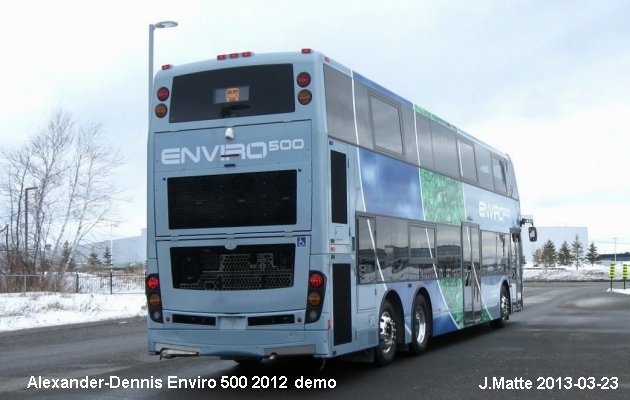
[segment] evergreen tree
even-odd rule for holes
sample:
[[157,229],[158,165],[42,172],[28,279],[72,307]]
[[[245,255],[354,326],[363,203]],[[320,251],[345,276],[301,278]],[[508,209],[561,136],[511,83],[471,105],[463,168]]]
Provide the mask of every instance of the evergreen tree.
[[112,255],[109,247],[106,247],[104,252],[103,255],[103,264],[104,266],[112,268],[113,267],[112,262]]
[[568,241],[564,241],[558,251],[558,263],[562,266],[567,266],[571,265],[571,256],[569,246],[567,242]]
[[99,258],[97,253],[93,250],[92,250],[87,260],[87,263],[90,268],[95,269],[101,266],[102,264]]
[[599,255],[596,247],[593,242],[592,242],[588,249],[588,251],[586,257],[587,261],[592,265],[599,260]]
[[71,254],[70,246],[68,241],[65,241],[62,250],[61,256],[61,260],[60,261],[62,265],[66,265],[67,262],[67,271],[75,271],[77,266],[73,254]]
[[542,261],[545,267],[554,267],[557,260],[557,254],[556,249],[554,244],[550,239],[543,245],[542,256]]
[[584,262],[584,249],[582,244],[577,235],[576,235],[574,240],[571,245],[571,258],[573,263],[575,264],[576,270],[578,270],[580,265]]
[[541,264],[542,262],[542,250],[539,248],[538,248],[534,251],[533,256],[533,262],[534,266],[537,266]]

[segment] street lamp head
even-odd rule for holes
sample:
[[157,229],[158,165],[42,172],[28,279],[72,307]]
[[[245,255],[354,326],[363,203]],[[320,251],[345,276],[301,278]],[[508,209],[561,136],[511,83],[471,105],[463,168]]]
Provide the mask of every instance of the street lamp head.
[[157,23],[153,25],[157,28],[168,28],[175,27],[179,24],[177,22],[173,21],[162,21]]

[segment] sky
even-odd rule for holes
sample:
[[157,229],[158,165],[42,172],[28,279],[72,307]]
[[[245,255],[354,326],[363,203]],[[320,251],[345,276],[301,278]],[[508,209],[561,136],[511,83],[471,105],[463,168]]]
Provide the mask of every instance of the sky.
[[134,236],[146,225],[146,165],[148,57],[148,24],[174,19],[179,26],[155,31],[155,65],[182,64],[212,58],[218,54],[248,50],[258,53],[298,50],[307,46],[317,50],[510,155],[515,165],[523,214],[532,215],[538,226],[588,226],[589,239],[603,252],[612,252],[615,237],[618,251],[630,251],[630,93],[630,2],[623,0],[510,1],[500,0],[459,1],[419,0],[379,2],[323,0],[305,3],[287,0],[179,1],[146,0],[97,2],[63,0],[47,1],[24,0],[3,8],[3,22],[0,26],[0,75],[5,77],[0,98],[0,150],[19,146],[43,127],[53,111],[61,109],[72,114],[79,124],[101,123],[105,139],[118,147],[125,162],[113,171],[127,200],[117,203],[118,225],[101,229],[104,238]]

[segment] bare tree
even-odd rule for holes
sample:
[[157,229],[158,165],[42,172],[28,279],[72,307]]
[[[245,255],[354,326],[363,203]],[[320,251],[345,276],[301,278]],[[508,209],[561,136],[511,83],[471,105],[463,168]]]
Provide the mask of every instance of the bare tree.
[[50,118],[47,125],[30,142],[28,148],[33,160],[30,173],[37,189],[37,194],[35,198],[33,222],[35,226],[33,241],[34,252],[32,262],[35,267],[43,257],[43,249],[51,232],[52,226],[55,221],[56,213],[55,207],[59,204],[60,193],[64,191],[64,176],[68,170],[67,155],[72,144],[73,128],[74,124],[70,115],[58,109]]
[[[76,252],[77,247],[94,228],[108,222],[107,217],[111,215],[112,199],[120,193],[111,178],[111,170],[121,162],[120,157],[117,152],[98,143],[101,126],[97,124],[84,127],[80,129],[75,137],[74,150],[68,176],[68,194],[67,205],[60,234],[54,247],[53,253],[55,257],[61,249],[60,245],[65,232],[71,226],[71,231],[68,238],[71,255]],[[59,272],[65,272],[68,267],[69,263],[59,266]]]
[[[29,266],[25,265],[25,249],[21,239],[25,236],[24,222],[25,211],[24,194],[27,187],[37,187],[33,200],[29,197],[28,213],[29,219],[29,264],[34,270],[45,263],[58,272],[65,273],[79,245],[97,226],[112,222],[111,207],[120,191],[116,190],[111,172],[121,161],[117,152],[100,141],[101,124],[77,126],[71,115],[63,111],[56,111],[50,118],[46,126],[24,146],[14,151],[4,151],[0,153],[0,162],[5,175],[0,178],[0,184],[4,190],[4,208],[10,221],[10,244],[6,257],[6,263],[10,272],[14,273],[27,271]],[[63,254],[63,244],[68,241],[68,250]]]
[[7,152],[3,151],[1,154],[4,174],[0,183],[2,190],[5,206],[5,210],[8,220],[9,229],[8,244],[6,251],[5,258],[6,267],[9,273],[19,273],[27,270],[23,241],[25,232],[22,223],[24,211],[24,197],[25,189],[28,185],[26,183],[30,169],[32,159],[29,153],[25,148],[14,152]]

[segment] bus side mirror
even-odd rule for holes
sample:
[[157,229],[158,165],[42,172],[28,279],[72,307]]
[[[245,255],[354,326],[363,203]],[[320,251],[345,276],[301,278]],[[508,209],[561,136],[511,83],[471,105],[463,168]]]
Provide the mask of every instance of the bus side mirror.
[[529,230],[529,238],[530,242],[536,242],[537,240],[537,229],[534,227],[530,227]]

